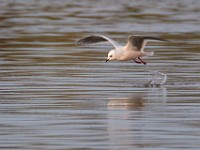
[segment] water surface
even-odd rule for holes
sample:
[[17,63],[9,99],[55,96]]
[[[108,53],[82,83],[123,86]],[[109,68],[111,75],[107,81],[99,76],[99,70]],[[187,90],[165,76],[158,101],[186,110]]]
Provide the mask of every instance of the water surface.
[[[78,1],[71,0],[67,1],[62,0],[56,1],[47,0],[41,1],[32,0],[28,1],[22,0],[17,1],[7,0],[1,0],[0,9],[0,116],[0,149],[44,149],[48,150],[53,149],[143,149],[161,150],[166,149],[176,150],[181,149],[200,149],[200,131],[200,91],[199,44],[200,2],[195,0],[161,1],[157,0],[130,2],[126,0]],[[131,34],[137,34],[157,36],[171,40],[173,43],[149,43],[145,50],[155,50],[155,56],[144,59],[150,69],[167,74],[168,78],[166,85],[150,87],[146,86],[148,82],[148,71],[144,66],[130,62],[111,62],[105,63],[107,52],[113,47],[109,45],[81,46],[73,44],[78,38],[95,33],[105,34],[123,44],[126,42],[126,37]]]

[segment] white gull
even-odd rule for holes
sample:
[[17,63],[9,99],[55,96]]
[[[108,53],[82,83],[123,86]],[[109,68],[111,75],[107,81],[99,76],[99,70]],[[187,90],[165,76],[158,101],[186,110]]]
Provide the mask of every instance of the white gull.
[[146,52],[145,53],[144,48],[147,42],[152,41],[157,41],[168,42],[170,41],[160,38],[151,36],[147,36],[133,35],[128,36],[127,44],[125,46],[121,46],[119,43],[112,39],[103,35],[92,35],[90,36],[84,37],[76,41],[77,44],[95,44],[101,42],[106,42],[106,41],[112,44],[112,45],[116,48],[109,51],[108,56],[106,60],[106,62],[110,60],[115,60],[124,61],[133,60],[137,63],[146,65],[146,61],[145,63],[140,57],[147,56],[153,56],[154,54],[154,52]]

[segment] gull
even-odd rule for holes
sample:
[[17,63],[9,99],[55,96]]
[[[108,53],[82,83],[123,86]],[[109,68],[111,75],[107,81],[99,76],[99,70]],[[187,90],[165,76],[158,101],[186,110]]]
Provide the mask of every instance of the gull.
[[112,39],[106,36],[102,35],[92,35],[90,36],[84,37],[76,41],[77,44],[94,44],[102,42],[108,42],[113,45],[115,49],[110,50],[107,57],[106,62],[109,61],[113,60],[126,61],[133,60],[135,63],[142,64],[146,65],[146,61],[145,63],[141,58],[141,57],[146,56],[152,56],[154,55],[154,51],[150,52],[146,52],[145,53],[144,48],[147,43],[147,42],[154,41],[168,42],[169,41],[161,38],[150,36],[132,35],[128,36],[127,43],[125,46],[121,46],[119,43]]

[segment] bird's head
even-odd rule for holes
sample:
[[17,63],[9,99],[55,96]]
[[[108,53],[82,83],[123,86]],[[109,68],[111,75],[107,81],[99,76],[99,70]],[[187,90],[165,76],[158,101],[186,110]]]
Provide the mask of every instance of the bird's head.
[[106,60],[106,62],[110,60],[115,60],[116,59],[115,52],[116,51],[112,50],[108,53],[108,56]]

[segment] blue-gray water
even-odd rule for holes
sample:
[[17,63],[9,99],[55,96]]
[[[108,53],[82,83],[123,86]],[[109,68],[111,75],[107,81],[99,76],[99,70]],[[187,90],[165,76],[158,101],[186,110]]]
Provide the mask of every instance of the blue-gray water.
[[[83,149],[114,150],[119,149],[158,150],[191,150],[200,148],[200,56],[199,52],[200,40],[200,0],[178,0],[174,1],[146,0],[135,1],[122,0],[71,0],[67,1],[61,0],[56,1],[48,0],[41,1],[37,0],[0,0],[0,149],[34,150],[39,149],[46,150]],[[156,36],[171,40],[171,43],[148,43],[146,50],[155,50],[155,56],[144,59],[150,69],[167,74],[168,78],[166,85],[150,87],[146,86],[148,82],[148,71],[144,66],[130,62],[111,62],[105,63],[108,51],[113,47],[109,45],[83,46],[73,44],[77,39],[95,33],[105,34],[124,45],[129,34],[138,34]]]

